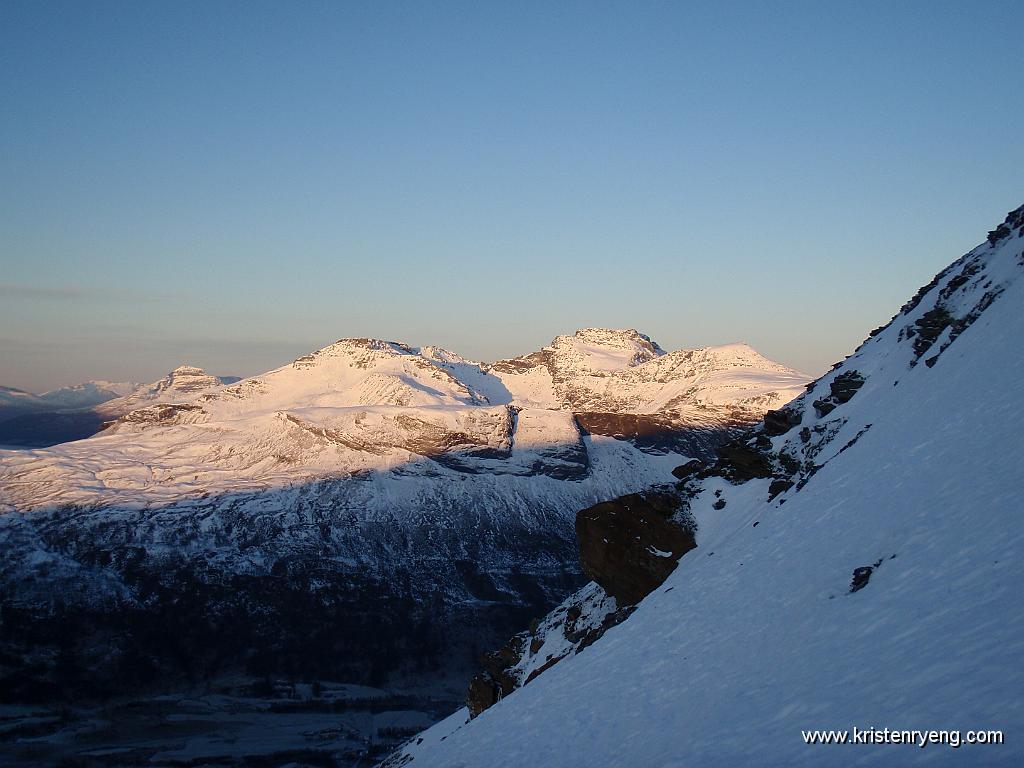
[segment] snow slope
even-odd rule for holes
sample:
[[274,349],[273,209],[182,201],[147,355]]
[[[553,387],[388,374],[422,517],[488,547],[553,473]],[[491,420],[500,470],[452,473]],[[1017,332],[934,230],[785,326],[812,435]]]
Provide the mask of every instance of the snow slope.
[[[853,354],[787,408],[788,428],[753,431],[748,442],[772,464],[772,475],[795,484],[768,502],[770,476],[733,483],[718,474],[686,484],[698,530],[698,548],[685,555],[664,584],[640,603],[636,612],[578,655],[568,657],[470,722],[461,710],[412,741],[390,764],[423,766],[637,766],[1020,765],[1024,759],[1024,607],[1018,591],[1024,580],[1024,536],[1019,520],[1024,471],[1019,454],[1024,417],[1024,359],[1019,353],[1024,322],[1024,209],[1017,210],[983,244],[949,267]],[[801,730],[853,729],[1002,730],[1004,745],[806,745]],[[848,382],[864,381],[849,398]],[[715,510],[716,490],[727,504]]]

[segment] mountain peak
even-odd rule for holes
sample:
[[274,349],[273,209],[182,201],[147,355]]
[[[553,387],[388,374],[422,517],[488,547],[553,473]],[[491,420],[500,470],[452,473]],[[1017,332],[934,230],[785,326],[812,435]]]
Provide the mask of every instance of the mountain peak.
[[399,355],[414,354],[414,350],[405,343],[384,339],[360,337],[347,337],[338,340],[308,355],[301,357],[297,361],[307,361],[317,357],[333,357],[365,353],[382,353],[386,355]]
[[198,367],[184,364],[178,366],[169,373],[169,376],[203,376],[207,374],[204,369]]
[[617,348],[624,348],[631,345],[637,345],[648,348],[660,354],[664,353],[660,346],[647,335],[640,332],[634,328],[618,329],[599,327],[589,327],[576,330],[573,337],[586,343]]
[[592,327],[577,330],[574,334],[556,337],[548,348],[558,354],[573,359],[579,367],[595,371],[608,372],[633,367],[666,354],[664,350],[647,336],[634,329],[616,329]]
[[717,358],[732,358],[744,360],[765,360],[766,358],[757,350],[746,342],[736,342],[719,345],[714,345],[702,348],[705,352]]

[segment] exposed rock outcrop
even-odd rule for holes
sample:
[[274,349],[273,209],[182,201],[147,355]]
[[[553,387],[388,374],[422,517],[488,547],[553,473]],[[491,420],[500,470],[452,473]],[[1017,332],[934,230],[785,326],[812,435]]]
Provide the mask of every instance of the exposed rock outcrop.
[[819,417],[827,415],[838,406],[847,402],[856,394],[865,381],[865,377],[856,370],[849,370],[838,375],[830,384],[830,394],[824,398],[814,401],[812,405]]
[[764,425],[763,429],[765,434],[775,436],[784,434],[796,425],[800,423],[800,414],[787,408],[767,411],[764,417]]
[[1015,229],[1018,236],[1024,236],[1024,205],[1008,214],[1004,222],[995,229],[989,232],[987,239],[990,245],[994,246],[1003,240],[1011,236]]
[[714,454],[715,447],[736,431],[727,429],[704,429],[683,427],[678,422],[664,416],[621,413],[593,412],[578,412],[574,414],[581,430],[587,434],[607,436],[630,441],[640,450],[652,454],[679,453],[683,455],[709,457]]
[[535,620],[528,631],[515,635],[498,651],[484,654],[481,659],[482,670],[470,681],[466,702],[472,719],[502,698],[530,682],[563,659],[580,652],[596,641],[607,631],[623,621],[635,610],[635,606],[622,606],[596,583],[591,583],[572,595],[541,620]]
[[135,409],[119,419],[116,423],[123,424],[158,424],[163,425],[200,423],[206,419],[207,415],[200,406],[188,404],[161,404]]
[[470,680],[466,699],[471,719],[517,688],[528,683],[565,657],[583,650],[628,616],[640,600],[660,585],[675,568],[681,556],[696,547],[694,524],[686,509],[686,498],[677,488],[661,487],[646,492],[628,495],[577,512],[576,527],[582,568],[595,582],[571,597],[528,631],[512,637],[503,647],[480,657],[482,670]]
[[794,486],[794,482],[791,480],[780,478],[772,481],[769,486],[769,501],[772,500],[789,489]]
[[581,564],[585,574],[593,579],[622,604],[629,605],[637,603],[664,581],[675,568],[680,557],[696,546],[692,522],[685,513],[681,497],[673,491],[656,489],[651,491],[629,495],[595,505],[577,513],[576,528]]
[[705,468],[705,463],[697,459],[693,459],[677,467],[672,470],[672,475],[679,480],[683,480],[696,474]]
[[769,456],[763,447],[757,445],[756,440],[741,438],[732,441],[719,449],[715,471],[725,477],[735,482],[743,482],[750,479],[772,477],[773,467]]
[[928,350],[946,328],[950,326],[954,319],[945,307],[939,305],[925,313],[914,324],[916,333],[913,344],[915,356],[919,358]]
[[467,703],[471,716],[475,716],[495,703],[518,687],[520,681],[512,670],[522,657],[524,642],[522,635],[516,635],[501,649],[483,654],[481,660],[484,669],[471,679],[467,694]]

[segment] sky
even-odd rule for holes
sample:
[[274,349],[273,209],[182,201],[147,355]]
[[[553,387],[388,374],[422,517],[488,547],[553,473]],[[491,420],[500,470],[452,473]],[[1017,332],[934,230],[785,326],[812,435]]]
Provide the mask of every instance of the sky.
[[939,270],[981,241],[1024,197],[1021,5],[1014,2],[758,2],[484,3],[297,2],[61,3],[4,1],[0,15],[0,384],[39,391],[88,379],[151,381],[184,362],[221,374],[253,376],[343,337],[366,336],[445,346],[476,360],[524,354],[582,326],[636,327],[668,349],[745,341],[770,357],[816,375],[844,356]]

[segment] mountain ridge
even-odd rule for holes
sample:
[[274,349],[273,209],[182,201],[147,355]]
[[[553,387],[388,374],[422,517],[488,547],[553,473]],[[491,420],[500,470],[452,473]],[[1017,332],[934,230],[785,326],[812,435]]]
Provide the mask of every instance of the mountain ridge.
[[[782,404],[803,388],[805,376],[766,359],[742,344],[666,353],[635,330],[584,329],[542,350],[544,362],[525,375],[497,370],[434,347],[417,348],[398,342],[363,338],[343,339],[264,374],[229,383],[191,366],[181,366],[156,383],[97,406],[95,412],[114,421],[92,440],[54,447],[47,461],[33,454],[0,458],[0,476],[6,476],[14,492],[0,493],[0,503],[23,507],[33,498],[22,489],[46,486],[46,504],[61,497],[61,488],[78,501],[131,494],[171,497],[177,491],[194,493],[194,484],[173,480],[189,473],[199,445],[207,451],[203,461],[207,492],[251,488],[290,477],[296,481],[387,466],[424,456],[469,471],[502,471],[493,460],[513,460],[511,445],[533,447],[524,464],[542,472],[568,472],[563,459],[585,471],[585,450],[579,431],[629,440],[644,432],[641,450],[701,449],[675,437],[688,432],[699,442],[704,434],[726,432],[752,420],[751,413]],[[81,470],[101,459],[118,466],[146,468],[124,477],[87,480]],[[580,362],[579,339],[593,356],[595,349],[613,349],[614,363],[603,355],[599,374]],[[537,375],[555,371],[548,390],[534,386]],[[220,481],[207,470],[221,467]]]

